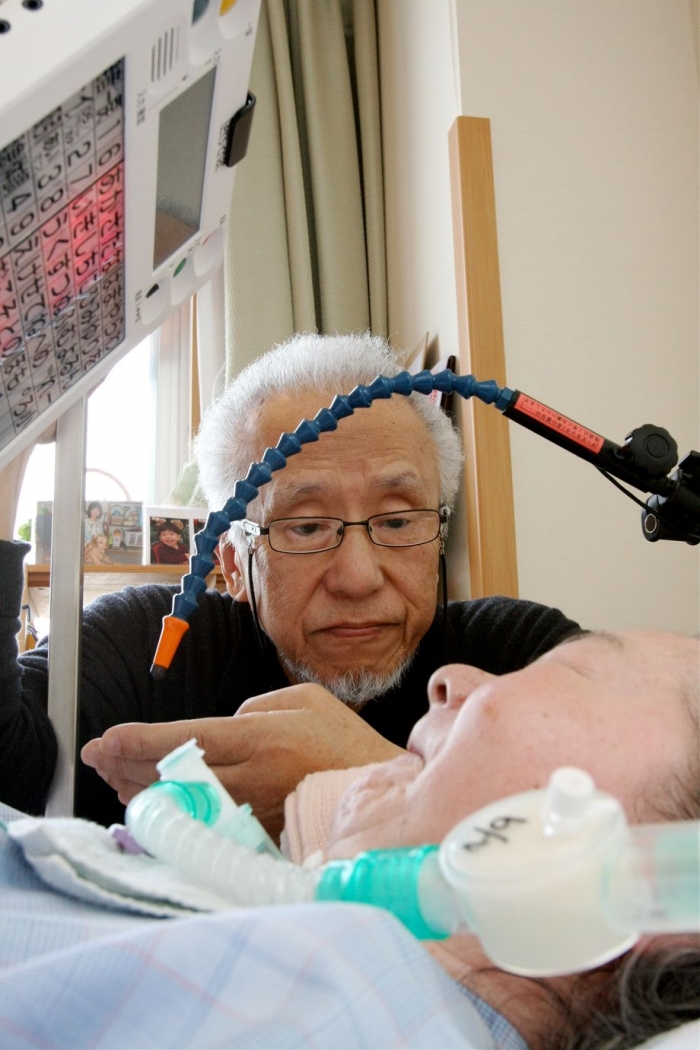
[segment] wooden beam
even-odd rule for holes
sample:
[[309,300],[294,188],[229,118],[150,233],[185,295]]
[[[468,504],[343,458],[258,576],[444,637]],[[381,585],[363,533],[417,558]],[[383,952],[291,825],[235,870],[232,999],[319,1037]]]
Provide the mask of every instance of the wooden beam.
[[[485,118],[457,117],[449,133],[449,145],[458,314],[458,357],[460,374],[474,374],[479,380],[493,379],[505,386],[505,362],[490,124]],[[518,596],[517,560],[508,421],[493,407],[477,401],[458,399],[457,407],[465,446],[465,478],[471,598],[497,594]]]

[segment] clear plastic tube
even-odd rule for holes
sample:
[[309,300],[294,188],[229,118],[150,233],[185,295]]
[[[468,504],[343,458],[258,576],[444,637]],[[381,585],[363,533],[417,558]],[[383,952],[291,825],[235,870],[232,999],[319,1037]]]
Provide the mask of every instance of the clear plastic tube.
[[265,851],[280,859],[282,855],[274,842],[254,815],[248,803],[238,805],[223,786],[216,775],[203,759],[204,751],[197,746],[197,740],[193,738],[164,757],[157,765],[161,779],[160,783],[168,782],[208,784],[219,800],[216,814],[203,822],[215,828],[218,834],[230,838],[257,851]]
[[367,903],[390,910],[420,939],[439,939],[451,933],[462,921],[454,892],[441,875],[437,859],[437,846],[366,852],[352,859],[332,862],[319,869],[307,869],[254,851],[218,834],[205,823],[216,811],[216,798],[208,784],[161,781],[140,793],[127,806],[126,821],[130,834],[147,851],[235,905],[256,906],[317,900]]
[[697,821],[679,821],[629,827],[629,842],[626,850],[616,858],[603,880],[602,906],[610,922],[618,928],[648,933],[683,932],[700,929],[700,826]]
[[159,859],[171,864],[198,884],[206,886],[233,904],[254,906],[314,900],[318,876],[315,872],[252,850],[218,834],[182,811],[177,801],[167,791],[146,789],[127,805],[126,822],[130,833],[140,846]]

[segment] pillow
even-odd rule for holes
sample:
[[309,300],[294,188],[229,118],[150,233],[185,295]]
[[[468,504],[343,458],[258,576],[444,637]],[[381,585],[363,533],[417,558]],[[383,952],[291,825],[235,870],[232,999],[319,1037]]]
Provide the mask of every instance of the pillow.
[[700,1046],[700,1019],[696,1019],[661,1035],[655,1036],[639,1045],[635,1050],[698,1050]]

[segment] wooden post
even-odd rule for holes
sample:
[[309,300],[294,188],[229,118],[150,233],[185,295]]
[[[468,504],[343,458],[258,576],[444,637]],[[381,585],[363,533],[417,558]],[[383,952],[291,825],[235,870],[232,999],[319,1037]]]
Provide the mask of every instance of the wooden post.
[[[485,118],[458,117],[449,132],[449,143],[458,312],[459,374],[473,374],[480,380],[494,379],[501,385],[506,385],[504,348],[490,126]],[[465,478],[471,598],[500,594],[517,597],[518,587],[511,462],[508,422],[495,408],[477,401],[457,399],[466,457]]]

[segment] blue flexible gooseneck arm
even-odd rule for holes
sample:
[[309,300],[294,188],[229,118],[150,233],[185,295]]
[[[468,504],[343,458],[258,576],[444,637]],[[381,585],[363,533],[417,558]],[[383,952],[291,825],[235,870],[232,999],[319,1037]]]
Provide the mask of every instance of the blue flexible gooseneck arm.
[[375,399],[387,399],[396,394],[407,396],[414,392],[429,394],[436,390],[442,393],[457,393],[464,398],[475,396],[487,404],[494,404],[503,412],[511,400],[513,392],[490,381],[479,382],[471,375],[460,377],[448,369],[435,374],[425,370],[413,375],[404,371],[392,377],[377,376],[370,385],[357,385],[348,395],[337,395],[329,407],[320,409],[313,419],[303,419],[293,432],[283,432],[275,447],[266,449],[261,461],[251,463],[245,478],[235,482],[232,496],[221,510],[208,515],[204,529],[195,535],[196,554],[190,560],[190,572],[183,577],[180,593],[174,595],[172,613],[163,618],[163,628],[152,666],[152,675],[162,678],[170,665],[182,637],[188,628],[189,617],[197,607],[198,597],[206,588],[206,578],[216,566],[211,556],[219,541],[219,537],[228,530],[232,523],[245,518],[248,504],[257,497],[260,488],[271,480],[273,473],[285,467],[289,457],[301,451],[304,444],[318,440],[322,432],[337,430],[338,422],[359,408],[369,408]]
[[700,452],[690,451],[672,475],[667,476],[677,462],[677,444],[665,429],[647,424],[632,431],[620,446],[519,391],[500,386],[494,380],[478,381],[471,375],[460,377],[448,369],[435,373],[425,370],[413,375],[404,370],[393,377],[378,376],[368,385],[357,385],[348,395],[337,395],[329,407],[320,409],[312,420],[303,419],[293,432],[283,432],[276,446],[265,451],[261,460],[252,463],[245,477],[235,483],[232,496],[220,511],[209,513],[204,529],[195,535],[196,554],[190,560],[190,572],[183,577],[181,590],[173,599],[172,613],[163,618],[163,627],[152,668],[155,678],[165,675],[198,602],[198,597],[206,588],[206,578],[216,565],[211,556],[221,537],[234,522],[245,518],[248,504],[257,497],[260,488],[271,480],[273,473],[285,467],[289,457],[301,451],[304,444],[318,440],[322,432],[336,430],[339,421],[359,408],[369,408],[375,399],[386,399],[396,394],[458,393],[464,400],[473,397],[496,407],[507,417],[595,465],[609,480],[619,479],[653,495],[642,504],[642,531],[647,540],[671,539],[700,544]]

